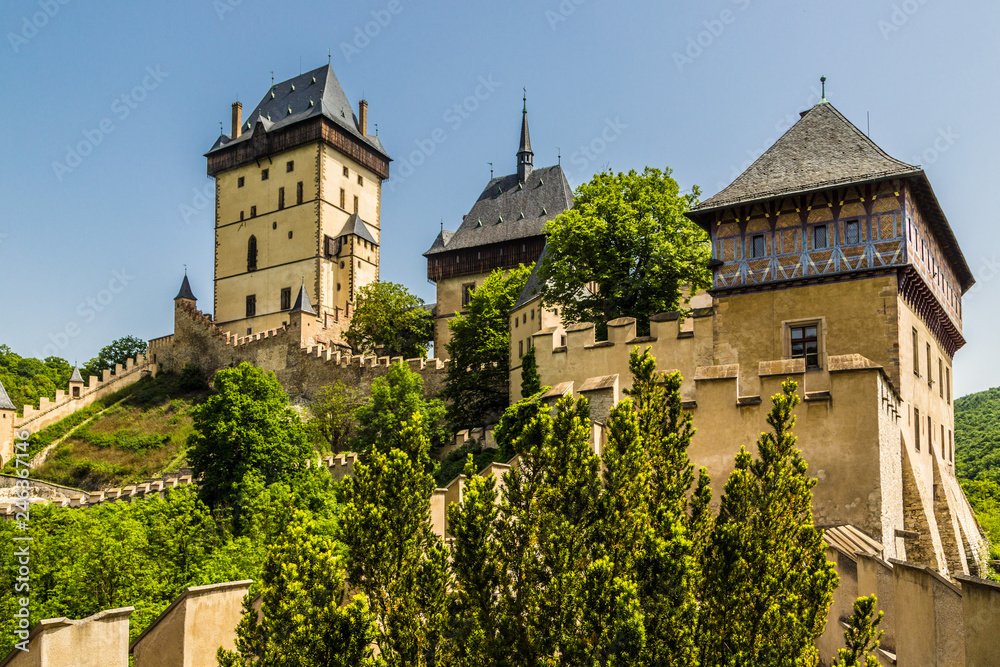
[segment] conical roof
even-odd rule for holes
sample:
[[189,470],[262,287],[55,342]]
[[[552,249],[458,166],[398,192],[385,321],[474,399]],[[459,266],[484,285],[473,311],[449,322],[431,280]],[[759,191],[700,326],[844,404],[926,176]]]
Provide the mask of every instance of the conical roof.
[[185,273],[180,289],[175,299],[182,299],[197,300],[191,289],[188,278],[186,273]]
[[830,102],[821,102],[802,114],[799,121],[746,170],[727,187],[693,209],[693,213],[817,189],[884,178],[914,175],[921,172],[920,168],[891,157],[849,121]]
[[9,397],[1,381],[0,383],[0,410],[16,410],[16,408]]
[[71,377],[69,380],[70,383],[83,383],[84,381],[82,376],[78,368],[74,367]]
[[518,155],[526,153],[532,153],[528,124],[526,106],[523,110],[522,119],[522,123]]
[[306,314],[315,315],[316,314],[312,306],[307,292],[303,284],[301,287],[290,313],[294,313],[301,312]]

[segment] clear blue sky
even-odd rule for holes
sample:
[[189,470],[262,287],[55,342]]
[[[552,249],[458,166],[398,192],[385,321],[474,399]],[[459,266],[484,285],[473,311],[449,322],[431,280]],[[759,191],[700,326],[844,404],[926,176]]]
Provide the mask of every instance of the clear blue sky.
[[[590,0],[518,0],[502,3],[405,0],[357,2],[235,0],[152,2],[65,0],[6,0],[0,10],[0,75],[4,104],[0,174],[0,340],[25,356],[53,354],[83,362],[113,338],[130,333],[149,339],[172,332],[172,302],[186,265],[202,307],[211,310],[213,257],[211,186],[204,159],[238,95],[248,112],[268,89],[271,69],[277,81],[326,62],[329,48],[334,68],[352,104],[367,96],[371,120],[395,162],[383,196],[383,279],[404,283],[430,302],[435,299],[422,256],[440,226],[455,229],[487,181],[491,161],[499,174],[514,171],[523,87],[527,87],[535,166],[555,164],[559,146],[573,187],[599,170],[670,166],[685,189],[696,183],[707,197],[722,188],[817,99],[818,78],[828,76],[828,98],[863,130],[870,112],[871,137],[892,155],[924,165],[979,283],[965,303],[967,345],[956,357],[956,390],[960,394],[1000,384],[1000,356],[996,351],[1000,227],[996,223],[997,175],[1000,5],[986,1],[716,0],[698,3]],[[456,103],[475,109],[460,116],[452,110]],[[587,156],[579,149],[593,145],[601,152]],[[82,142],[84,155],[67,157]],[[438,127],[446,140],[432,141]]]

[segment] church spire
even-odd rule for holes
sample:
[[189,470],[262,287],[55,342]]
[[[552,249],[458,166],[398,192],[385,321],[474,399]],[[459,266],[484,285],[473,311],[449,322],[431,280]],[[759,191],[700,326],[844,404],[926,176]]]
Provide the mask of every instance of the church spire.
[[520,182],[525,183],[533,168],[533,153],[531,149],[526,107],[526,90],[523,98],[522,123],[519,149],[517,153],[518,167],[518,178]]

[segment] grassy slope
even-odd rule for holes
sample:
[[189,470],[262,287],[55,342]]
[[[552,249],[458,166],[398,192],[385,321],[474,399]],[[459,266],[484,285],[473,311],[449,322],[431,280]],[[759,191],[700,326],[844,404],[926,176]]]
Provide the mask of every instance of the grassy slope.
[[[32,473],[39,479],[91,491],[124,485],[175,470],[185,464],[186,439],[192,430],[191,408],[206,399],[207,391],[182,391],[174,374],[162,374],[156,378],[143,379],[97,409],[88,412],[88,416],[104,409],[103,413],[91,422],[79,425],[83,420],[75,415],[49,427],[60,434],[70,432],[69,436],[50,453],[45,462]],[[51,442],[57,438],[49,436],[41,439]],[[76,430],[63,425],[68,420]]]
[[955,401],[955,442],[956,472],[982,526],[991,542],[991,558],[1000,559],[1000,388],[994,388],[962,397]]

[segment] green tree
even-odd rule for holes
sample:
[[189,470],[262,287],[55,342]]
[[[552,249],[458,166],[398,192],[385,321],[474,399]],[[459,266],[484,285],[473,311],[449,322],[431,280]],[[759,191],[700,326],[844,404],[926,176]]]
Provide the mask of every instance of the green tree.
[[216,393],[192,411],[195,430],[190,439],[189,461],[196,476],[200,476],[199,491],[204,501],[210,505],[243,505],[252,495],[251,491],[280,480],[287,480],[298,474],[313,451],[308,443],[298,416],[290,406],[288,397],[274,375],[244,362],[235,368],[219,370],[215,378]]
[[852,616],[849,622],[849,626],[845,633],[846,648],[838,650],[838,655],[834,663],[837,667],[879,667],[880,663],[874,653],[879,645],[879,641],[883,633],[878,627],[883,617],[883,611],[876,612],[877,597],[873,595],[868,597],[860,597],[855,601]]
[[446,549],[441,539],[433,532],[430,521],[430,499],[434,489],[432,478],[425,471],[425,462],[430,444],[425,435],[419,413],[414,413],[412,421],[402,425],[397,447],[385,453],[376,448],[364,460],[356,464],[354,477],[346,479],[341,490],[344,507],[339,538],[347,547],[346,572],[351,585],[367,597],[376,622],[376,642],[382,660],[391,667],[407,665],[417,667],[436,665],[441,656],[443,635],[447,620],[449,573]]
[[342,381],[337,381],[332,385],[323,387],[308,408],[311,418],[307,425],[312,432],[316,434],[324,446],[329,448],[331,453],[336,454],[347,449],[350,438],[354,435],[356,424],[355,412],[366,401],[360,388],[345,385]]
[[449,423],[454,430],[484,426],[495,421],[509,404],[510,345],[509,312],[514,305],[530,274],[530,267],[521,266],[508,272],[496,270],[472,294],[466,313],[458,315],[449,322],[452,337],[446,347],[450,358],[443,396],[450,401],[448,412]]
[[356,295],[356,307],[345,338],[355,351],[380,356],[411,358],[426,357],[428,344],[433,334],[433,318],[430,312],[423,307],[424,302],[402,285],[389,282],[374,282],[359,288]]
[[542,387],[538,369],[534,346],[531,346],[521,359],[521,398],[528,398],[540,392]]
[[135,336],[129,335],[117,339],[100,350],[97,356],[86,364],[82,372],[86,375],[100,375],[103,370],[114,370],[117,364],[125,365],[126,361],[144,353],[147,348],[147,342]]
[[219,648],[217,657],[220,667],[303,667],[316,665],[326,667],[353,667],[357,665],[375,665],[370,644],[375,635],[374,619],[363,596],[357,595],[348,603],[343,569],[334,545],[329,539],[315,534],[315,528],[307,515],[301,512],[293,512],[278,543],[269,551],[260,582],[262,620],[253,606],[253,594],[248,594],[244,600],[243,615],[237,630],[235,651]]
[[702,622],[698,633],[703,637],[702,664],[721,665],[771,665],[816,664],[817,658],[814,642],[822,633],[837,578],[832,564],[827,561],[820,532],[813,526],[811,503],[816,480],[807,476],[807,465],[795,446],[793,410],[799,402],[794,381],[785,381],[782,392],[772,397],[773,406],[767,419],[772,431],[763,433],[757,443],[760,458],[754,459],[744,446],[737,456],[735,469],[728,479],[706,557]]
[[601,172],[577,189],[573,208],[562,213],[546,225],[548,250],[540,268],[541,296],[546,307],[558,307],[565,322],[594,321],[602,334],[607,321],[621,317],[634,317],[648,331],[648,317],[661,312],[677,309],[685,298],[684,290],[695,291],[709,284],[710,248],[706,233],[685,216],[685,212],[698,201],[699,191],[695,186],[689,194],[682,194],[670,168],[663,170],[648,167],[640,174],[633,170],[626,173]]
[[419,422],[423,437],[430,443],[430,450],[442,446],[449,435],[444,425],[446,410],[442,400],[435,398],[424,398],[423,377],[412,371],[406,363],[393,363],[385,375],[377,378],[371,383],[371,399],[357,408],[354,415],[357,421],[356,435],[352,441],[352,447],[359,452],[366,453],[376,450],[385,453],[404,446],[403,424],[412,422],[414,415],[420,415]]

